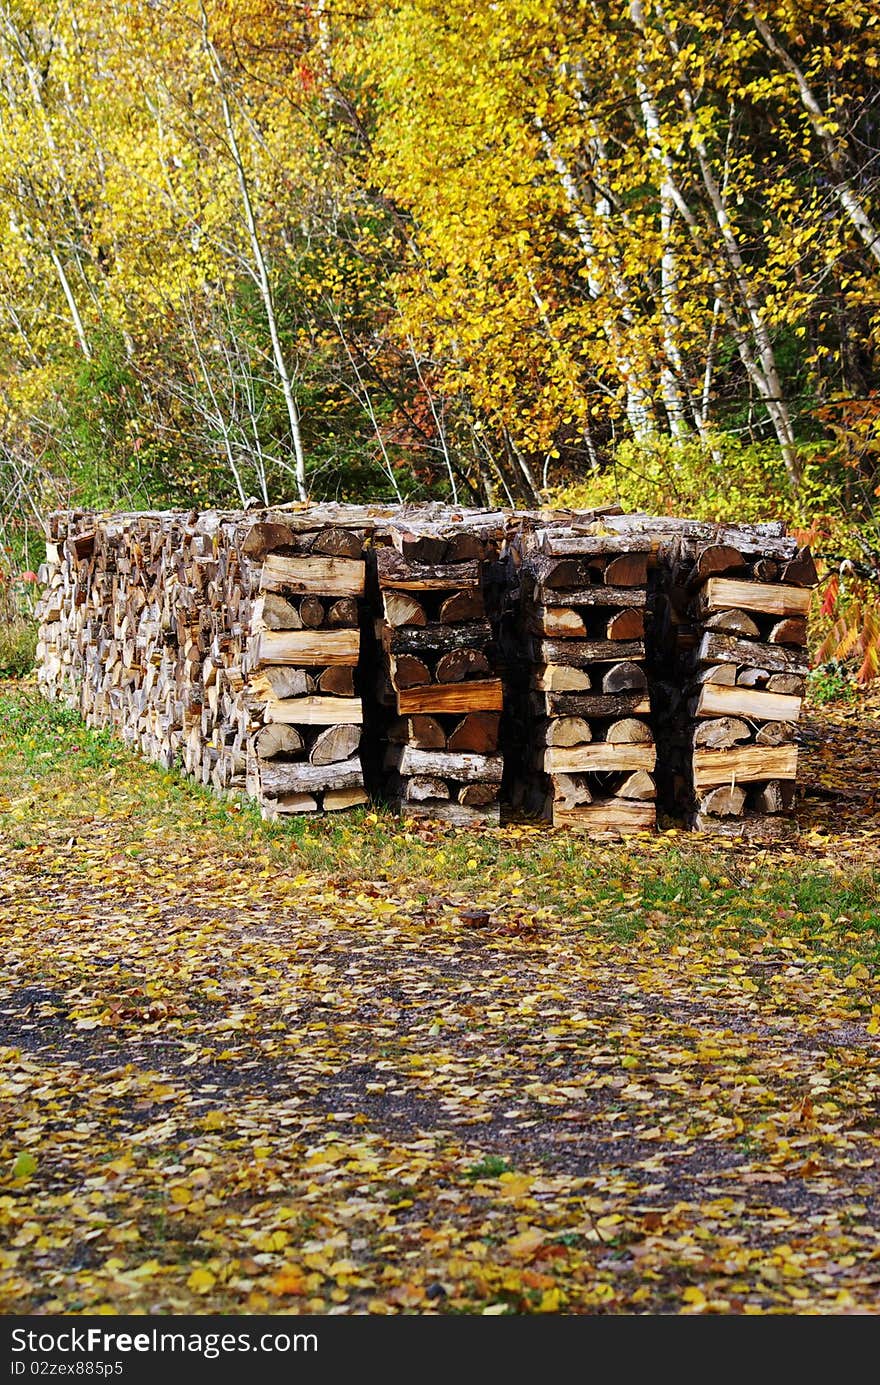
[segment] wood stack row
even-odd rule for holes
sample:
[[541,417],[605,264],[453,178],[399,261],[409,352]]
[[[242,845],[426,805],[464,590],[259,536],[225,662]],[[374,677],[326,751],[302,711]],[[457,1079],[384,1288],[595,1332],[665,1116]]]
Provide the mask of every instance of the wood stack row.
[[691,654],[692,680],[686,687],[688,765],[686,775],[691,825],[699,830],[772,837],[792,828],[798,757],[796,734],[809,664],[806,653],[807,615],[817,574],[808,550],[790,555],[790,540],[785,540],[771,553],[765,539],[755,553],[743,534],[739,543],[712,544],[699,549],[686,585],[690,597],[688,613],[697,630],[697,643]]
[[647,570],[650,546],[638,530],[611,531],[608,517],[584,517],[578,526],[548,523],[525,524],[512,534],[507,550],[515,577],[516,609],[514,642],[525,651],[528,664],[528,684],[520,732],[525,749],[526,806],[542,813],[556,825],[576,825],[603,833],[653,829],[656,821],[655,748],[645,663]]
[[485,576],[487,566],[498,558],[505,530],[505,516],[484,512],[438,514],[431,511],[420,519],[411,514],[390,525],[384,543],[378,540],[374,555],[376,600],[380,608],[374,627],[381,652],[380,697],[387,710],[381,780],[383,796],[408,817],[427,817],[462,825],[498,821],[503,759],[499,749],[499,726],[503,694],[494,654],[492,625],[486,609]]

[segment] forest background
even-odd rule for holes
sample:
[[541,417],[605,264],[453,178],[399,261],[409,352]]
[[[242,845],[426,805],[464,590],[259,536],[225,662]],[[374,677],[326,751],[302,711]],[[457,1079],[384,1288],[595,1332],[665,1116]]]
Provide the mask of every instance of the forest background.
[[449,499],[465,504],[623,506],[729,520],[786,519],[824,558],[814,657],[826,690],[845,689],[880,673],[880,378],[880,14],[872,0],[709,0],[703,4],[518,0],[315,0],[0,0],[0,670],[23,672],[30,663],[43,516],[49,508],[243,505],[309,498]]

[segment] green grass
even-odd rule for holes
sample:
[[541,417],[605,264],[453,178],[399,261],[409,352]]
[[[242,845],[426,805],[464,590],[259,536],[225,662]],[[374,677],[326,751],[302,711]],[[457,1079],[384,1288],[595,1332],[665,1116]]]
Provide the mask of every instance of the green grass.
[[488,832],[406,826],[386,810],[361,810],[328,818],[298,817],[265,824],[253,803],[223,801],[179,775],[147,764],[107,731],[89,731],[74,711],[45,702],[33,686],[10,683],[0,687],[0,793],[8,798],[13,847],[38,840],[47,830],[67,838],[80,822],[111,815],[117,849],[130,857],[149,856],[155,842],[216,833],[218,852],[257,853],[268,865],[285,865],[355,889],[370,881],[382,882],[401,897],[420,902],[428,918],[473,901],[540,938],[542,924],[560,919],[588,945],[599,934],[625,944],[646,940],[653,946],[671,947],[695,936],[717,935],[719,943],[766,939],[768,952],[784,954],[778,939],[787,936],[814,942],[818,953],[839,969],[861,960],[875,967],[880,959],[880,880],[877,870],[829,863],[829,852],[805,859],[797,846],[771,848],[690,840],[684,832],[607,843],[526,823]]

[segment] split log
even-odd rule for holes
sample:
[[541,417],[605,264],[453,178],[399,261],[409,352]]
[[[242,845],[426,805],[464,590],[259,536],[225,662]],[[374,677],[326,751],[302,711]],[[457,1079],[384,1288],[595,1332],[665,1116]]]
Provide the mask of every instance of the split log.
[[422,660],[414,656],[403,654],[390,659],[390,672],[393,683],[396,689],[401,690],[410,689],[431,683],[432,677],[430,669]]
[[640,609],[626,608],[613,615],[607,622],[605,633],[608,640],[620,640],[643,639],[645,632],[644,612]]
[[489,646],[491,639],[491,628],[487,621],[464,626],[446,626],[438,624],[430,624],[423,628],[409,626],[397,629],[384,627],[381,637],[386,648],[393,654],[405,652],[420,654],[444,651],[461,652],[470,649],[481,649]]
[[714,577],[709,579],[701,594],[701,605],[710,612],[732,608],[764,614],[783,616],[806,616],[813,598],[808,590],[794,585],[768,584],[751,581]]
[[647,553],[626,553],[612,559],[604,570],[604,582],[609,586],[632,587],[644,586],[647,580]]
[[744,569],[746,565],[745,559],[739,549],[727,544],[709,544],[700,549],[689,585],[701,583],[713,576]]
[[463,682],[410,688],[398,691],[396,699],[398,714],[419,713],[423,712],[445,714],[475,711],[502,711],[502,683],[498,680],[472,680]]
[[427,800],[449,800],[450,796],[449,786],[443,779],[435,776],[421,775],[415,775],[406,781],[403,792],[405,799],[409,802],[421,802]]
[[637,770],[627,776],[617,789],[615,797],[640,801],[650,801],[656,799],[656,786],[653,778],[643,770]]
[[770,671],[762,668],[746,668],[737,671],[736,685],[752,688],[764,688],[769,681]]
[[329,812],[344,810],[357,806],[366,805],[369,801],[368,795],[364,788],[351,787],[331,789],[324,793],[322,803],[324,811]]
[[423,714],[411,717],[402,717],[389,728],[388,741],[397,744],[411,744],[421,749],[446,749],[446,734],[440,723],[432,716]]
[[779,577],[779,564],[774,560],[770,558],[759,558],[754,563],[752,569],[752,573],[755,579],[762,582],[775,582]]
[[447,823],[451,826],[459,826],[469,828],[482,827],[489,823],[498,823],[500,814],[497,802],[481,807],[460,804],[431,802],[424,804],[405,804],[401,810],[405,818],[410,819],[427,818]]
[[637,664],[628,660],[617,664],[605,673],[602,679],[602,692],[608,694],[647,689],[647,680],[644,670]]
[[264,698],[284,699],[298,697],[308,692],[311,680],[304,670],[287,666],[267,666],[251,676],[250,686],[256,696]]
[[489,754],[497,750],[499,729],[499,717],[496,713],[470,712],[456,726],[449,735],[445,745],[447,749],[454,752],[467,751],[484,754]]
[[302,666],[327,665],[357,665],[360,643],[359,630],[326,630],[318,631],[302,630],[293,631],[263,632],[259,637],[259,654],[258,661],[261,665],[274,664],[293,664]]
[[633,744],[617,745],[602,743],[592,744],[568,748],[549,748],[544,751],[543,767],[546,773],[571,773],[617,771],[629,771],[638,769],[653,770],[656,762],[656,753],[654,745]]
[[267,629],[272,630],[293,630],[302,628],[302,623],[298,610],[289,602],[277,593],[268,592],[261,598],[262,604],[262,619]]
[[415,563],[433,565],[442,563],[447,553],[447,541],[445,537],[430,534],[416,533],[395,527],[391,530],[391,538],[395,549],[409,563]]
[[311,749],[309,756],[310,763],[314,765],[327,765],[349,760],[359,746],[361,737],[361,728],[357,725],[339,723],[329,727],[318,735]]
[[617,717],[625,715],[649,714],[651,710],[650,701],[644,692],[635,691],[605,695],[595,694],[561,693],[532,694],[532,706],[536,715],[554,717],[577,716],[593,718]]
[[318,803],[314,796],[303,793],[282,793],[271,799],[264,805],[264,809],[268,810],[265,815],[271,817],[277,814],[298,814],[308,812],[318,812]]
[[564,607],[538,607],[528,615],[528,626],[537,633],[556,638],[587,637],[587,627],[582,617],[574,610]]
[[745,790],[737,785],[720,787],[714,789],[700,799],[699,806],[700,813],[716,817],[737,817],[741,815],[744,809],[746,797]]
[[479,679],[491,672],[489,661],[483,652],[477,649],[459,648],[442,655],[436,666],[436,679],[439,684],[456,683],[469,679]]
[[357,534],[338,528],[331,528],[318,535],[313,542],[309,551],[313,554],[320,554],[330,557],[355,559],[362,556],[363,548],[363,541]]
[[322,601],[315,596],[310,595],[303,598],[299,605],[299,614],[302,627],[309,629],[318,629],[324,624],[324,606]]
[[260,584],[263,591],[287,591],[304,594],[315,593],[330,596],[363,596],[365,563],[342,558],[290,557],[269,553],[263,562],[260,575]]
[[576,665],[605,662],[613,662],[643,658],[645,654],[644,641],[593,641],[572,639],[561,641],[544,640],[539,642],[536,650],[537,662]]
[[759,729],[755,737],[756,744],[763,745],[782,745],[793,741],[796,735],[797,727],[793,721],[770,721]]
[[767,783],[758,793],[755,805],[759,811],[771,814],[781,813],[789,810],[793,807],[795,787],[792,782],[775,779]]
[[438,751],[423,751],[410,746],[400,748],[392,747],[389,762],[391,766],[396,767],[401,775],[419,775],[438,776],[459,783],[502,779],[503,763],[501,756],[487,756],[465,753],[454,754]]
[[797,553],[782,569],[782,581],[797,586],[812,588],[818,583],[818,575],[813,557],[809,547],[802,547]]
[[807,621],[803,618],[786,618],[773,626],[768,637],[770,644],[788,644],[804,647],[807,642]]
[[347,597],[338,599],[330,606],[326,617],[328,625],[355,628],[359,623],[359,613],[356,598]]
[[769,692],[790,694],[801,698],[805,695],[805,678],[789,674],[774,674],[768,679],[767,688]]
[[612,744],[653,744],[654,738],[651,728],[646,722],[632,717],[627,717],[612,723],[608,728],[605,735],[605,742]]
[[302,736],[294,726],[283,724],[271,724],[262,728],[254,737],[254,749],[260,759],[270,759],[281,754],[293,756],[302,750],[303,744]]
[[486,806],[495,802],[500,794],[500,783],[473,783],[463,785],[458,789],[457,798],[459,803],[466,806]]
[[702,640],[696,657],[699,663],[730,663],[749,666],[759,666],[773,672],[807,675],[809,668],[808,662],[794,651],[760,642],[739,640],[734,637],[707,631]]
[[592,833],[625,833],[652,830],[656,824],[655,804],[615,799],[597,801],[585,806],[570,808],[554,805],[552,816],[553,826],[567,827],[571,829],[582,829]]
[[363,720],[362,702],[359,698],[339,698],[328,696],[307,696],[285,699],[271,699],[266,702],[265,711],[266,720],[273,724],[291,724],[300,726],[315,725],[343,725],[360,726]]
[[751,737],[751,729],[746,722],[736,717],[722,716],[697,725],[694,735],[694,745],[715,749],[727,749],[742,741],[749,741]]
[[553,664],[536,667],[532,672],[531,685],[536,689],[547,692],[586,691],[591,687],[589,672],[576,668]]
[[578,716],[570,716],[549,721],[543,731],[542,739],[545,746],[555,746],[568,747],[580,745],[591,742],[593,738],[591,729],[587,721]]
[[423,627],[427,625],[427,616],[424,608],[416,598],[402,591],[385,591],[382,595],[385,617],[391,627],[416,626]]
[[736,684],[737,669],[735,664],[726,664],[722,665],[713,665],[697,671],[696,680],[703,683],[710,682],[715,684],[732,686]]
[[692,757],[693,779],[696,788],[740,782],[768,780],[772,778],[795,778],[797,765],[797,746],[764,747],[758,746],[723,750],[695,750]]
[[363,785],[363,770],[359,759],[353,758],[347,761],[326,766],[300,762],[286,763],[271,761],[261,764],[260,781],[262,792],[276,796],[293,792],[299,793],[351,787]]
[[321,692],[342,697],[353,697],[355,692],[354,681],[354,669],[350,666],[334,666],[324,670],[318,680],[318,686]]
[[440,623],[453,624],[485,619],[485,605],[482,591],[477,588],[456,591],[442,602],[439,613]]
[[[577,588],[565,591],[564,598],[567,604],[574,607],[593,606],[614,608],[621,607],[629,608],[636,607],[643,608],[647,603],[647,591],[636,588],[613,587],[606,584]],[[551,606],[559,603],[560,592],[539,583],[536,589],[536,599],[541,604]]]
[[241,549],[242,554],[254,558],[262,557],[271,550],[293,546],[295,542],[294,532],[285,524],[276,522],[255,522],[242,540]]
[[760,631],[757,625],[745,611],[736,609],[718,612],[705,621],[706,628],[716,630],[746,638],[760,638]]
[[552,781],[554,800],[554,804],[558,803],[562,807],[571,808],[588,804],[593,801],[593,796],[588,784],[587,775],[576,775],[560,774],[555,776]]
[[420,564],[408,562],[392,548],[376,549],[376,562],[379,584],[382,590],[394,589],[417,590],[457,590],[470,587],[481,587],[480,566],[477,561],[447,564]]
[[719,716],[742,716],[765,721],[797,721],[801,709],[801,699],[790,695],[754,690],[739,685],[732,687],[707,683],[702,687],[695,711],[696,717]]

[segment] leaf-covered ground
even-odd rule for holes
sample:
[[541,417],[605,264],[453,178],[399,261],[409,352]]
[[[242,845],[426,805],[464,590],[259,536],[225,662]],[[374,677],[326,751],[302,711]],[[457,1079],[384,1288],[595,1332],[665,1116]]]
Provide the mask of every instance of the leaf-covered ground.
[[876,979],[880,934],[880,702],[813,712],[804,725],[803,836],[790,847],[719,846],[678,832],[614,845],[528,825],[481,833],[402,830],[391,817],[373,813],[275,828],[151,767],[38,700],[33,690],[6,686],[0,701],[0,1301],[9,1313],[875,1313],[880,1305],[880,996]]

